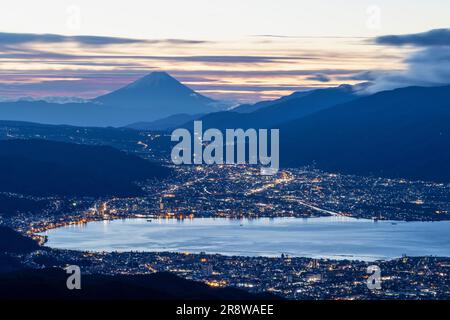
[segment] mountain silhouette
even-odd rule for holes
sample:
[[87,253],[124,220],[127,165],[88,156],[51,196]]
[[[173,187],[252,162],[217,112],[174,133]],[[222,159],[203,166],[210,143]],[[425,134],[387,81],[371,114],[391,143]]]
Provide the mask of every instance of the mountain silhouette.
[[0,280],[2,284],[0,288],[0,299],[13,300],[21,299],[30,300],[60,300],[105,300],[136,300],[144,302],[148,305],[151,301],[172,300],[180,301],[186,300],[281,300],[281,298],[269,293],[252,293],[236,288],[212,288],[204,283],[183,279],[174,274],[166,272],[160,272],[152,274],[143,274],[129,275],[119,274],[115,275],[87,274],[82,276],[82,290],[66,290],[67,274],[65,270],[57,268],[45,268],[43,269],[27,269],[0,274]]
[[211,112],[215,101],[202,95],[187,87],[165,72],[153,72],[129,84],[124,87],[102,96],[95,98],[94,101],[111,106],[115,106],[128,109],[145,110],[151,110],[156,117],[161,117],[181,113],[194,114]]
[[344,84],[337,87],[326,88],[304,91],[297,91],[286,96],[283,96],[277,99],[273,100],[268,100],[256,102],[255,104],[243,104],[231,110],[234,112],[243,113],[249,113],[257,111],[267,107],[284,103],[299,98],[304,99],[302,98],[308,97],[309,100],[315,104],[320,104],[324,103],[329,104],[329,100],[332,98],[331,95],[336,95],[337,103],[341,97],[345,100],[345,93],[354,93],[359,91],[360,84],[357,88],[347,84]]
[[364,175],[444,182],[450,182],[450,85],[440,87],[410,87],[381,92],[324,110],[285,124],[280,127],[280,159],[283,166],[292,167],[314,164],[318,167],[327,171]]
[[[234,110],[208,114],[201,118],[204,128],[218,128],[222,129],[231,128],[270,128],[277,127],[283,123],[304,117],[308,115],[334,106],[343,103],[351,101],[360,97],[351,85],[342,85],[338,87],[319,89],[303,92],[297,92],[285,97],[272,101],[265,101],[258,104],[255,111],[251,112],[246,112],[255,108],[248,105],[244,105]],[[187,124],[190,128],[193,124]]]
[[108,146],[98,146],[77,144],[44,140],[8,140],[0,141],[0,191],[39,196],[49,196],[53,195],[66,196],[131,196],[144,194],[142,189],[133,182],[151,179],[163,179],[171,173],[167,168],[134,155],[123,152]]
[[119,127],[142,121],[149,122],[169,116],[182,113],[191,115],[198,114],[204,114],[217,111],[226,106],[225,105],[197,93],[164,72],[153,72],[124,87],[84,103],[53,103],[41,100],[33,101],[9,101],[0,103],[0,119],[4,120],[23,121],[58,125],[62,124],[80,126],[114,126]]
[[193,121],[203,116],[203,114],[190,115],[188,114],[176,114],[167,117],[150,122],[138,122],[125,126],[128,128],[137,130],[150,131],[167,131],[171,129],[177,128],[183,125],[188,122]]
[[22,235],[18,232],[6,226],[0,225],[0,252],[5,253],[3,252],[16,253],[28,253],[39,249],[40,248],[36,241]]

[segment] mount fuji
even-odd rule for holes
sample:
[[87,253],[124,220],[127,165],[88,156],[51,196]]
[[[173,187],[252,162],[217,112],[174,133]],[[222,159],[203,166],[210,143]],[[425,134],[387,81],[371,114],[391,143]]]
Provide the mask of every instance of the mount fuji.
[[153,72],[121,88],[83,103],[55,103],[41,100],[27,101],[16,101],[0,102],[0,119],[5,120],[24,121],[48,124],[62,124],[80,126],[124,126],[132,123],[146,121],[148,122],[178,114],[185,114],[189,115],[202,114],[219,111],[226,106],[222,103],[201,95],[178,81],[165,72]]
[[183,84],[165,72],[153,72],[119,89],[96,98],[92,101],[110,106],[136,110],[151,110],[156,117],[161,117],[181,113],[190,114],[207,113],[213,111],[216,101],[198,93]]

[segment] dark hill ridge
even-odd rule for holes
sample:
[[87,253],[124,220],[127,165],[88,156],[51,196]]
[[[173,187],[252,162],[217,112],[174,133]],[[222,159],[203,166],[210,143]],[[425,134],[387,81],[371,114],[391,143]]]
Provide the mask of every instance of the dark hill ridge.
[[[96,126],[114,126],[122,124],[121,115],[123,118],[123,113],[104,106],[93,103],[69,103],[61,104],[42,101],[17,101],[13,102],[0,102],[0,120],[22,121],[46,124],[59,125]],[[125,114],[125,117],[136,118]]]
[[304,91],[296,91],[289,95],[280,97],[280,98],[273,100],[269,100],[257,102],[254,104],[245,104],[238,106],[232,110],[233,112],[244,113],[249,113],[261,110],[267,107],[283,103],[291,100],[305,97],[308,95],[315,96],[320,95],[327,91],[341,91],[343,92],[349,90],[353,91],[352,86],[348,85],[341,85],[341,86],[334,88],[333,87],[320,89],[316,89]]
[[[333,88],[319,89],[306,92],[297,92],[289,96],[272,101],[261,102],[259,107],[254,112],[245,112],[249,107],[243,107],[244,111],[243,114],[240,108],[226,112],[220,112],[208,114],[198,120],[203,120],[203,128],[217,128],[221,129],[234,128],[271,128],[278,127],[283,123],[298,119],[345,102],[351,101],[361,97],[352,86],[346,85]],[[184,126],[189,128],[193,125],[189,123]]]
[[45,200],[34,200],[17,197],[18,196],[0,194],[0,216],[13,216],[19,213],[24,213],[33,214],[39,212],[44,209],[49,205],[49,202]]
[[141,194],[141,189],[133,182],[154,178],[161,179],[169,175],[169,170],[165,168],[133,155],[130,155],[107,146],[93,146],[41,140],[8,140],[0,142],[0,191],[11,192],[34,195],[60,195],[83,196],[128,196]]
[[20,259],[14,256],[0,252],[0,274],[2,273],[6,273],[13,272],[24,269],[24,266],[21,264]]
[[39,249],[39,245],[35,241],[30,238],[24,236],[19,233],[11,228],[0,225],[0,254],[5,252],[10,253],[28,253]]
[[186,280],[169,273],[158,273],[147,275],[118,275],[112,276],[83,274],[81,281],[81,290],[68,290],[66,286],[67,275],[65,271],[60,269],[42,269],[40,270],[27,270],[4,274],[0,274],[0,299],[14,300],[19,299],[45,300],[50,299],[65,300],[69,299],[82,300],[191,300],[246,300],[279,299],[275,296],[267,294],[256,295],[235,288],[212,288],[202,283]]
[[[165,300],[181,299],[186,300],[220,300],[224,299],[231,300],[279,299],[275,296],[270,294],[252,294],[235,288],[212,288],[203,283],[183,279],[171,273],[158,273],[147,275],[118,275],[111,276],[92,274],[82,274],[81,282],[82,290],[67,290],[66,283],[68,275],[64,270],[56,268],[36,269],[28,269],[16,255],[29,253],[40,249],[49,250],[41,247],[33,240],[6,226],[0,226],[0,299],[19,300],[25,299],[42,300],[52,299],[65,300],[69,299],[96,300],[128,300],[132,299]],[[34,260],[39,259],[38,255]]]
[[298,120],[286,124],[280,127],[281,145],[280,159],[283,166],[301,166],[307,164],[316,164],[320,169],[356,174],[450,182],[450,86],[424,88],[420,87],[411,87],[382,92],[324,110]]
[[150,122],[137,122],[126,126],[125,128],[136,129],[134,130],[157,131],[165,131],[176,128],[180,127],[186,123],[197,119],[203,116],[202,114],[195,115],[183,114],[178,114]]
[[11,139],[11,135],[22,138],[23,137],[58,141],[69,142],[80,141],[77,143],[81,143],[86,140],[93,140],[97,141],[97,144],[108,144],[105,142],[118,141],[132,141],[133,143],[137,140],[141,139],[138,132],[132,129],[126,128],[102,127],[82,127],[66,125],[52,125],[29,122],[15,121],[0,120],[0,139],[8,140]]

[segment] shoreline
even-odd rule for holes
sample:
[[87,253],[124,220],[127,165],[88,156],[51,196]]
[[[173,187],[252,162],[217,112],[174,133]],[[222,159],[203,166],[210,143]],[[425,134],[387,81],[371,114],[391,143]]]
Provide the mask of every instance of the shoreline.
[[[305,249],[304,252],[295,252],[294,247],[287,246],[284,251],[280,248],[262,253],[258,251],[245,249],[240,251],[232,250],[225,248],[214,250],[210,252],[194,248],[189,248],[185,250],[178,250],[175,248],[154,248],[138,247],[134,248],[132,243],[122,248],[98,248],[94,247],[88,248],[77,248],[65,247],[60,242],[59,247],[47,247],[52,249],[94,253],[165,253],[178,254],[187,253],[195,255],[218,255],[228,257],[255,258],[255,257],[278,258],[283,256],[294,258],[302,258],[324,260],[342,260],[372,262],[377,261],[388,261],[406,257],[435,257],[450,258],[450,255],[440,255],[436,252],[428,254],[427,250],[419,250],[418,254],[414,254],[414,250],[406,246],[406,254],[401,252],[394,244],[393,248],[393,252],[381,255],[376,252],[364,254],[355,252],[344,253],[333,252],[323,255],[319,253],[314,253],[314,245],[312,253]],[[48,230],[80,224],[86,224],[90,222],[96,222],[122,220],[138,220],[140,224],[147,222],[154,222],[163,221],[162,224],[166,223],[170,220],[178,220],[176,221],[188,220],[188,224],[194,220],[233,220],[245,222],[263,219],[268,220],[287,220],[283,223],[289,223],[288,219],[297,220],[306,220],[325,219],[324,222],[329,223],[352,223],[353,220],[361,220],[365,227],[373,228],[369,224],[375,224],[379,221],[342,216],[313,217],[309,218],[285,217],[264,217],[235,219],[224,217],[193,217],[182,219],[177,218],[151,215],[134,215],[123,217],[117,217],[106,219],[97,218],[99,219],[84,220],[78,224],[73,222],[52,228],[47,228],[39,233],[43,233]],[[394,228],[398,221],[385,220],[381,222],[384,224],[383,228]],[[44,246],[48,241],[48,236],[44,234],[33,234],[43,240],[39,243]],[[353,222],[353,227],[358,229],[358,225]],[[417,222],[435,222],[433,221],[414,221]],[[242,225],[235,222],[237,227]],[[311,221],[311,223],[317,223],[317,221]],[[408,221],[402,221],[405,225]]]
[[450,219],[426,219],[422,220],[406,219],[400,220],[392,219],[356,217],[352,215],[343,214],[333,215],[314,215],[309,217],[287,216],[269,216],[263,215],[256,217],[231,217],[212,215],[213,216],[187,217],[168,216],[164,214],[157,215],[153,214],[146,215],[138,214],[114,215],[108,215],[108,217],[89,214],[88,212],[84,212],[84,214],[73,216],[74,220],[70,220],[56,223],[52,222],[43,223],[44,225],[36,228],[36,227],[29,226],[25,229],[24,234],[28,235],[38,242],[41,246],[48,242],[47,241],[46,236],[38,235],[38,233],[42,233],[48,230],[60,228],[72,225],[84,225],[91,222],[108,221],[132,219],[159,219],[163,218],[180,220],[206,218],[220,219],[241,220],[275,219],[282,218],[311,219],[325,217],[339,217],[360,220],[367,220],[376,223],[379,221],[385,222],[398,223],[403,222],[407,223],[414,222],[435,222],[450,221]]

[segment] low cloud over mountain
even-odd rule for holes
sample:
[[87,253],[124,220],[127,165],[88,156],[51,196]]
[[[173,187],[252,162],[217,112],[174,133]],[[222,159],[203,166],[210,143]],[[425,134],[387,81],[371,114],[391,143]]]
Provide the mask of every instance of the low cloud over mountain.
[[367,79],[373,81],[373,85],[369,87],[370,92],[375,92],[413,85],[428,86],[432,86],[445,85],[450,83],[450,29],[437,29],[426,32],[413,34],[381,36],[375,39],[375,43],[381,45],[395,47],[408,47],[414,49],[403,61],[406,65],[406,69],[401,71],[366,73]]

